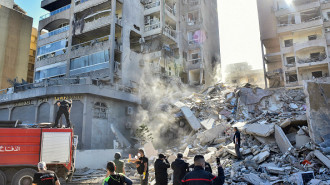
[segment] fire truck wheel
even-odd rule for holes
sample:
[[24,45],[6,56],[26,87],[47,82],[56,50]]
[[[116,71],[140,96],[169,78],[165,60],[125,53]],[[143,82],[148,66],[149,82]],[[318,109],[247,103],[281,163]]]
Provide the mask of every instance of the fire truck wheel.
[[33,169],[29,168],[25,168],[25,169],[20,170],[13,176],[12,183],[11,185],[31,185],[33,180],[34,175],[37,171]]
[[6,174],[5,176],[4,172],[0,171],[0,184],[6,184]]

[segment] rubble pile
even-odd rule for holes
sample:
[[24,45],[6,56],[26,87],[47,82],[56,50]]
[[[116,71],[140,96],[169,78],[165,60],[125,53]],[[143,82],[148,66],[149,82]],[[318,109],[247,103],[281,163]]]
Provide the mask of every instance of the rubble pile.
[[[307,125],[305,94],[302,89],[284,90],[286,89],[266,90],[248,85],[240,88],[226,87],[222,84],[217,84],[199,93],[195,93],[172,104],[176,109],[175,115],[179,118],[178,124],[182,124],[182,119],[191,126],[191,133],[178,140],[182,141],[175,147],[158,151],[167,154],[170,162],[174,161],[178,152],[182,152],[188,163],[193,164],[193,157],[197,154],[203,154],[207,162],[211,164],[214,172],[216,172],[216,157],[220,157],[225,171],[227,184],[306,184],[309,180],[311,184],[330,184],[329,157],[320,152],[321,147],[311,142]],[[241,133],[241,150],[244,160],[237,161],[232,137],[234,133],[232,127],[237,127]],[[150,156],[150,180],[154,183],[153,163],[157,156]]]

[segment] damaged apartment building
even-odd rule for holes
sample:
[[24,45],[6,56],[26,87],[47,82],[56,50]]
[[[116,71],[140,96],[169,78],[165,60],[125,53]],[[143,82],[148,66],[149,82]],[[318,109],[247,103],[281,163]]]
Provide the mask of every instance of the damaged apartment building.
[[328,77],[330,69],[329,58],[330,44],[329,40],[330,36],[330,1],[326,0],[296,0],[292,1],[278,0],[257,0],[258,8],[261,37],[263,49],[263,56],[266,73],[265,74],[269,83],[268,87],[285,87],[302,86],[304,80],[311,80],[317,78]]
[[[150,1],[127,0],[42,0],[41,7],[50,12],[40,17],[38,32],[37,54],[35,65],[34,83],[28,84],[17,84],[13,87],[0,92],[0,120],[19,120],[26,124],[45,123],[54,123],[57,110],[56,101],[67,99],[73,99],[73,106],[70,117],[79,139],[78,149],[110,149],[130,146],[133,142],[132,138],[135,116],[141,100],[139,93],[140,85],[145,72],[160,76],[169,76],[173,78],[180,78],[185,82],[193,85],[210,82],[213,77],[213,72],[220,63],[220,55],[218,27],[216,0],[209,1],[189,0],[185,1],[173,0],[161,0]],[[66,123],[64,117],[61,122]]]

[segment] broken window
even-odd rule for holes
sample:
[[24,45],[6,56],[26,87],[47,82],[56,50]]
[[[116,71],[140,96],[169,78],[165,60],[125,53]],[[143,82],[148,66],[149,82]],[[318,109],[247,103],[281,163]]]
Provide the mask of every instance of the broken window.
[[187,20],[187,24],[190,25],[195,25],[199,20],[199,11],[196,11],[188,13]]
[[142,46],[145,42],[144,38],[143,38],[137,33],[133,31],[131,31],[130,34],[130,49],[135,52],[140,53],[142,52]]
[[200,53],[192,53],[191,56],[191,60],[193,64],[197,64],[200,60]]
[[290,40],[286,40],[284,41],[285,47],[289,47],[293,46],[293,39],[288,39]]
[[186,61],[187,59],[187,52],[183,52],[183,57]]
[[287,64],[290,65],[294,65],[295,63],[295,57],[293,56],[291,57],[286,57]]
[[312,77],[315,78],[320,78],[324,75],[322,75],[322,71],[314,71],[316,72],[312,72]]
[[291,82],[297,82],[298,81],[297,74],[289,74],[288,77],[288,81]]
[[94,118],[103,119],[107,119],[107,107],[105,103],[98,102],[94,104]]
[[319,53],[321,52],[316,52],[318,53],[311,53],[310,56],[311,59],[319,59],[321,54]]
[[317,35],[315,34],[316,35],[312,35],[308,36],[308,40],[316,40],[317,39]]

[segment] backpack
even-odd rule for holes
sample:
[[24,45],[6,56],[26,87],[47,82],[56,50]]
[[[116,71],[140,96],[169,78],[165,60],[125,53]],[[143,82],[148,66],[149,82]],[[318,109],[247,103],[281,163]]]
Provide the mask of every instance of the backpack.
[[124,185],[125,181],[125,177],[121,174],[117,174],[115,175],[111,175],[104,180],[106,182],[108,182],[108,185]]

